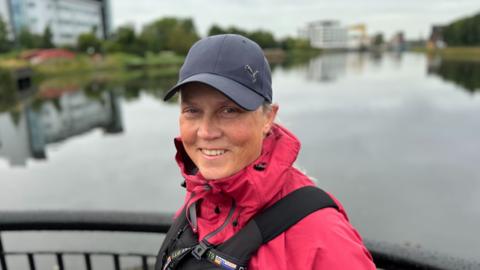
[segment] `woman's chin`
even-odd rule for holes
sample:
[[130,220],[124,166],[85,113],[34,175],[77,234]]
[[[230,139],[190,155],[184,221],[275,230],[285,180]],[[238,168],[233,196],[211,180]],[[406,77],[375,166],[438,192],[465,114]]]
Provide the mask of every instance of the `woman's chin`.
[[227,170],[224,170],[224,168],[214,169],[216,168],[210,168],[208,169],[200,169],[200,172],[203,177],[208,180],[216,180],[223,179],[230,176],[234,174],[235,173]]

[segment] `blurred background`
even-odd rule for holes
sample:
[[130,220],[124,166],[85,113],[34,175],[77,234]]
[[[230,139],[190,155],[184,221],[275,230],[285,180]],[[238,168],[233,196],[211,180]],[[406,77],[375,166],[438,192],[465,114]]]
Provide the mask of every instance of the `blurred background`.
[[[183,203],[182,179],[174,162],[173,138],[178,135],[176,102],[162,102],[163,93],[176,82],[179,68],[190,46],[199,38],[219,33],[238,33],[253,39],[263,48],[272,68],[274,99],[280,106],[279,122],[294,132],[303,144],[296,165],[317,180],[318,185],[334,194],[345,206],[354,225],[365,238],[466,259],[477,258],[480,253],[478,230],[480,224],[480,3],[471,0],[372,1],[244,1],[62,0],[0,0],[0,210],[119,210],[173,212]],[[8,250],[41,249],[83,249],[87,246],[100,250],[115,248],[125,251],[157,252],[161,239],[150,235],[126,235],[116,236],[52,233],[4,233],[4,244]],[[28,267],[24,258],[8,261],[19,269]],[[46,270],[54,268],[54,258],[42,261]],[[74,257],[69,263],[80,264]]]

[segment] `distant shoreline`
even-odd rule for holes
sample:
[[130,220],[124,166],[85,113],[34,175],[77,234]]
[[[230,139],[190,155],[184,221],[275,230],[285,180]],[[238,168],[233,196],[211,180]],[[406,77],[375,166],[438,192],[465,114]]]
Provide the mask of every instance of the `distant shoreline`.
[[476,47],[448,47],[441,49],[430,49],[423,47],[415,47],[410,49],[410,51],[424,53],[430,56],[439,56],[443,59],[447,60],[451,60],[475,62],[480,62],[480,46]]

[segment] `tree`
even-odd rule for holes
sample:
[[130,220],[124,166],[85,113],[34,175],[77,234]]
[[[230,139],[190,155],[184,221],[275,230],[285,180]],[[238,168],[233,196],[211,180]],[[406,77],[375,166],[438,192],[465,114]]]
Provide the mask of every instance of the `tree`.
[[10,48],[10,42],[8,39],[8,33],[6,24],[3,20],[2,16],[0,14],[0,53],[8,51]]
[[93,27],[91,32],[80,34],[77,39],[77,50],[82,52],[86,52],[90,54],[97,53],[101,51],[101,45],[102,45],[101,41],[97,38],[96,33],[96,27]]
[[208,32],[208,36],[223,34],[224,34],[227,32],[219,26],[214,24],[214,25],[211,26]]
[[37,48],[41,47],[42,43],[42,37],[38,35],[31,33],[30,31],[27,27],[23,27],[17,37],[20,48],[25,49],[30,49]]
[[190,19],[179,19],[171,17],[167,17],[156,21],[145,26],[142,30],[140,37],[141,42],[143,42],[149,51],[157,52],[163,50],[170,50],[180,54],[186,54],[193,43],[197,41],[199,37],[196,31],[193,21]]
[[384,44],[384,38],[382,33],[378,33],[374,35],[373,39],[373,43],[375,46],[379,46]]
[[129,25],[120,26],[107,42],[105,42],[105,50],[109,52],[125,52],[135,54],[142,54],[145,49],[143,44],[138,38],[136,34],[133,26]]
[[443,36],[444,40],[448,45],[452,46],[476,46],[480,45],[480,13],[473,16],[465,18],[460,19],[453,22],[443,28]]
[[246,35],[250,38],[250,39],[256,42],[260,47],[265,48],[272,48],[277,47],[277,43],[272,33],[264,30],[258,30]]
[[265,48],[271,48],[278,47],[278,44],[274,37],[272,33],[264,30],[258,30],[251,32],[232,26],[224,29],[217,25],[214,25],[209,28],[208,35],[228,34],[237,34],[242,35],[258,43],[260,47]]
[[51,31],[50,26],[47,26],[44,31],[42,36],[41,45],[42,48],[53,48],[54,46],[52,39],[53,39],[53,35]]

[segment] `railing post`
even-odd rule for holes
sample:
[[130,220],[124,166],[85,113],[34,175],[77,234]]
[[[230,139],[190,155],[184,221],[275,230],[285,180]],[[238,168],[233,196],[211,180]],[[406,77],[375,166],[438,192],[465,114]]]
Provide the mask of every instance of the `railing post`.
[[36,270],[36,266],[33,253],[29,253],[27,254],[30,270]]
[[62,253],[58,253],[56,254],[58,269],[60,270],[64,270],[63,254]]
[[91,257],[89,253],[85,253],[84,256],[85,260],[86,270],[92,270]]
[[148,267],[147,256],[143,256],[141,257],[142,259],[142,270],[148,270]]
[[118,254],[114,254],[113,256],[114,262],[114,269],[117,270],[121,270],[120,265],[120,259]]
[[1,235],[1,231],[0,233],[0,262],[1,270],[8,270],[6,262],[6,258],[4,252],[3,244]]

